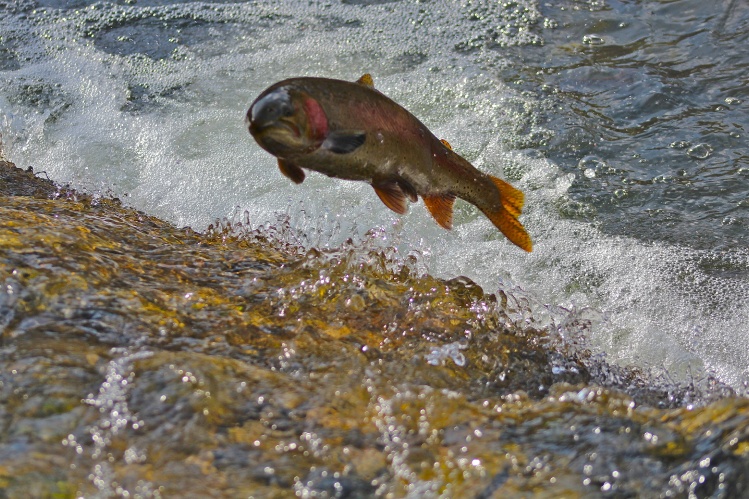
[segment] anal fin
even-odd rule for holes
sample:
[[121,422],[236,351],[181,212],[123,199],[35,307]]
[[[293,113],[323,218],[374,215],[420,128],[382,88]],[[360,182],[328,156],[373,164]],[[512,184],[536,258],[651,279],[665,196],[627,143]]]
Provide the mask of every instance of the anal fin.
[[301,167],[287,161],[285,161],[279,158],[278,163],[279,168],[282,174],[297,184],[301,184],[305,178],[305,174]]
[[446,194],[442,194],[423,196],[424,203],[431,214],[440,226],[448,230],[452,228],[453,212],[453,206],[456,196],[452,194],[448,193]]
[[380,199],[386,206],[395,212],[401,214],[405,214],[407,211],[407,198],[403,191],[399,182],[395,179],[389,179],[385,180],[377,180],[373,181],[372,186]]

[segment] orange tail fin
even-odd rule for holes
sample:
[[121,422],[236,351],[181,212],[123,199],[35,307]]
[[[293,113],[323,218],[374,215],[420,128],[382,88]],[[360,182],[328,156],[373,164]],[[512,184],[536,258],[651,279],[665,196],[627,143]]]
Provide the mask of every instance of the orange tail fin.
[[524,228],[517,218],[521,213],[524,202],[524,194],[519,190],[499,178],[489,176],[500,192],[502,207],[495,211],[481,210],[500,231],[513,243],[525,251],[532,252],[532,241]]

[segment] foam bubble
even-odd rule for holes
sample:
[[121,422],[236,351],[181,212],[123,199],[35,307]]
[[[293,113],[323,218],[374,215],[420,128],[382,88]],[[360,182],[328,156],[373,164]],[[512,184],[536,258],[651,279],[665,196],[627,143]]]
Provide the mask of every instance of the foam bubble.
[[[494,2],[476,1],[461,3],[435,1],[428,3],[317,2],[151,5],[80,4],[77,11],[49,8],[43,16],[12,12],[0,19],[5,64],[0,67],[0,127],[5,155],[19,165],[46,171],[53,180],[91,191],[114,193],[138,209],[201,230],[216,219],[247,211],[254,226],[277,222],[278,213],[289,213],[302,232],[312,233],[318,223],[338,228],[316,241],[332,246],[375,226],[406,254],[417,248],[430,272],[446,277],[466,275],[491,292],[507,286],[526,296],[538,318],[557,308],[595,311],[589,339],[613,361],[663,367],[681,377],[713,369],[721,379],[737,386],[749,365],[747,254],[741,251],[703,252],[603,234],[596,229],[596,210],[570,197],[573,176],[531,152],[554,137],[538,118],[545,102],[513,90],[499,78],[507,56],[496,48],[543,43],[543,32],[555,23],[543,19],[534,1],[513,2],[501,10]],[[366,71],[374,75],[376,87],[406,107],[480,169],[509,179],[528,194],[523,220],[535,242],[534,252],[528,256],[507,242],[471,205],[456,203],[455,229],[447,233],[435,224],[422,204],[412,206],[409,214],[400,218],[381,205],[369,186],[310,174],[302,186],[293,185],[277,171],[274,159],[255,145],[243,125],[244,112],[256,95],[273,82],[290,76],[315,75],[353,80]],[[597,169],[595,179],[608,173]]]

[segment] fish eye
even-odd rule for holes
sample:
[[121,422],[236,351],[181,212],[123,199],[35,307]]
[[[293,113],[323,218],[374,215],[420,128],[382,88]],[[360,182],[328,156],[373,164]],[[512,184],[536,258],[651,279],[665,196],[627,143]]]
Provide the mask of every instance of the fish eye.
[[261,124],[269,124],[282,117],[289,117],[293,115],[294,109],[289,95],[285,90],[279,89],[268,94],[254,103],[250,111],[250,118],[251,122]]

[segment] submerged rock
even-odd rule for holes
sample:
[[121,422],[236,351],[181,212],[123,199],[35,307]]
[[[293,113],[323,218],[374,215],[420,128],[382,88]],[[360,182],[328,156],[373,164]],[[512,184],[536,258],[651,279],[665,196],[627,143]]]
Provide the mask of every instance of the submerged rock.
[[709,393],[660,382],[639,371],[609,365],[559,333],[559,325],[534,319],[510,290],[489,295],[467,279],[442,280],[420,275],[391,251],[365,240],[333,250],[305,249],[283,239],[283,229],[218,226],[201,235],[122,206],[118,201],[82,195],[0,162],[0,497],[140,496],[145,497],[459,497],[693,496],[738,497],[749,489],[749,401],[720,386]]

